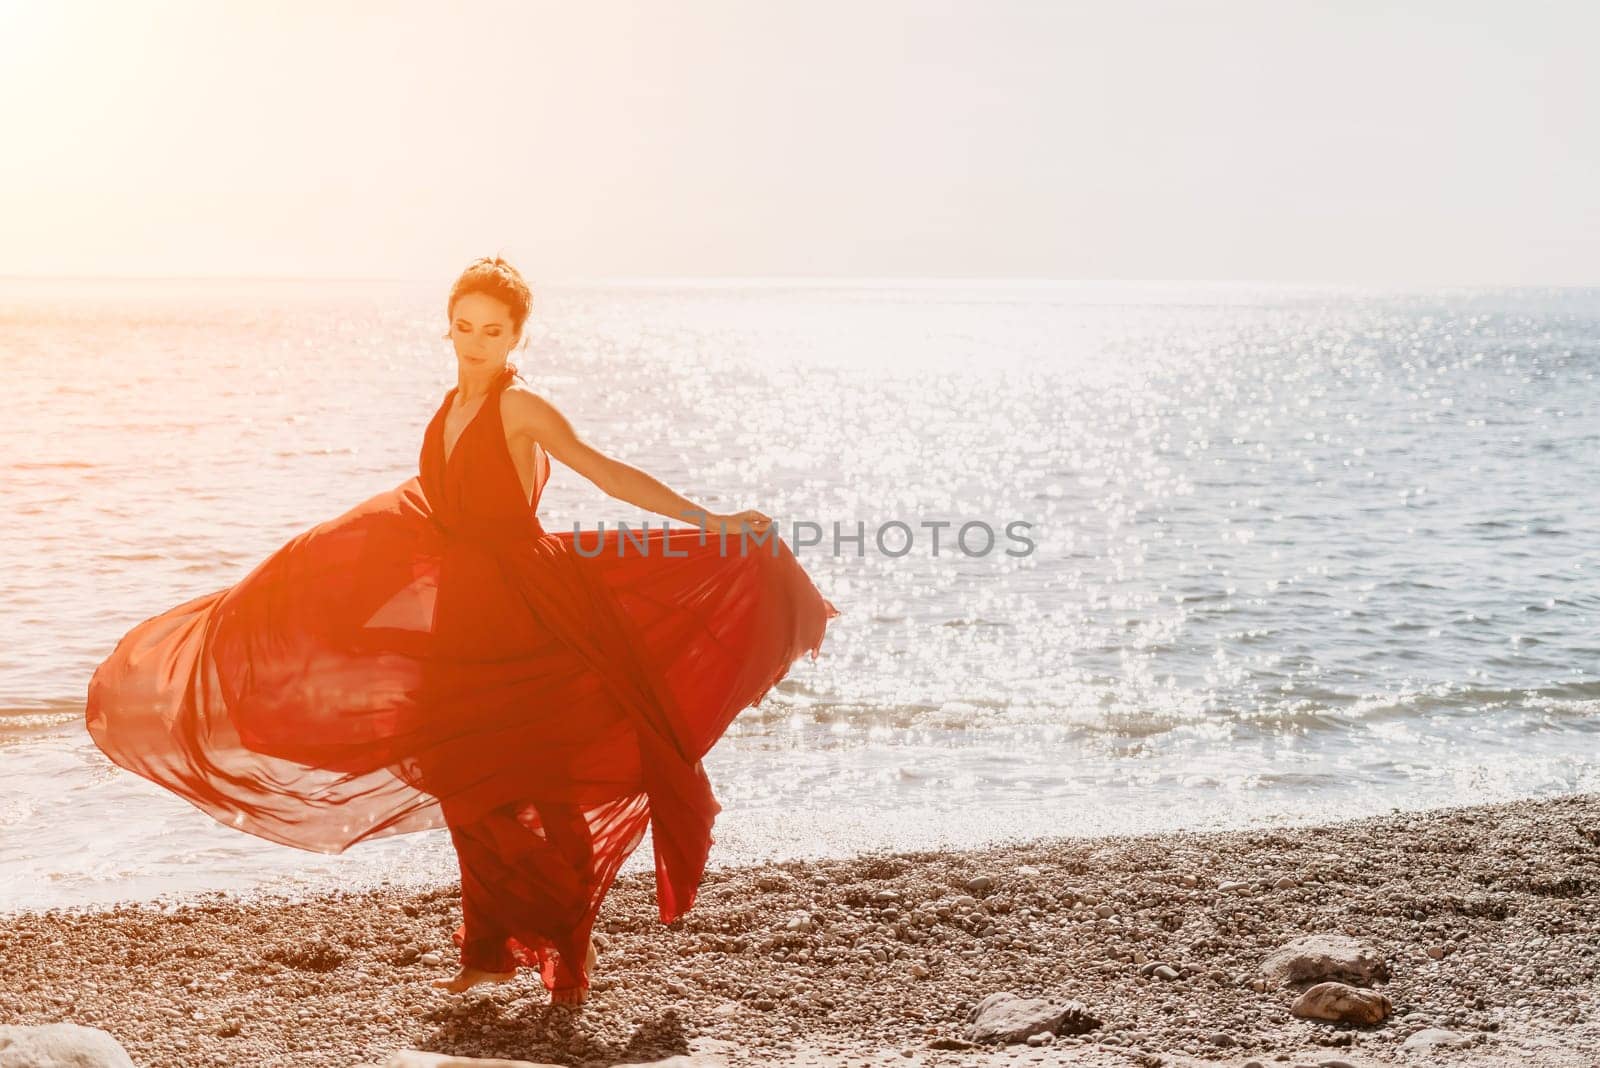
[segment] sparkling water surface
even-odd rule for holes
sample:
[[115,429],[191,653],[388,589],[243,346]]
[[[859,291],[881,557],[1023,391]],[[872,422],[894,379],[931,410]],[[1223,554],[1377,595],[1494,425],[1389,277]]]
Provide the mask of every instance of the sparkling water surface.
[[[1295,822],[1600,788],[1600,518],[1591,489],[1600,457],[1600,290],[1392,291],[1235,285],[721,284],[540,288],[522,371],[596,445],[715,509],[759,508],[774,516],[818,587],[840,608],[818,661],[802,660],[760,707],[746,711],[706,761],[721,803],[712,863],[989,843],[1006,838]],[[456,873],[443,831],[363,844],[336,858],[300,852],[238,834],[104,759],[82,729],[83,697],[91,671],[130,626],[186,599],[233,583],[292,535],[414,475],[423,427],[454,379],[439,287],[383,282],[0,281],[0,364],[5,376],[0,549],[0,910],[232,889],[442,882]],[[557,463],[540,511],[549,530],[647,520]],[[954,534],[974,521],[995,529],[992,552],[963,554]],[[832,553],[833,525],[866,538]],[[1033,551],[1005,535],[1016,521]],[[627,870],[650,867],[647,843]]]

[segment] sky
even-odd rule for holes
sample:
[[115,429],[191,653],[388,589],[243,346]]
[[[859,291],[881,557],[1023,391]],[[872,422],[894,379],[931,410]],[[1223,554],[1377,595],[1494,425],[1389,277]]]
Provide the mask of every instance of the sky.
[[1600,284],[1600,65],[1591,62],[1600,8],[1582,3],[1260,3],[744,0],[738,2],[384,3],[166,3],[0,0],[0,275],[439,278],[479,255],[501,253],[538,280],[623,278],[1180,279],[1375,284]]

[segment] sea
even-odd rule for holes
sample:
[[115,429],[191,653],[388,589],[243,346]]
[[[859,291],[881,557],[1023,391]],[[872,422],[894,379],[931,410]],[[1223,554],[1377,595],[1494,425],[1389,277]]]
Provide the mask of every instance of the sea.
[[[823,593],[840,609],[820,652],[739,717],[705,762],[721,803],[712,866],[875,852],[964,848],[1043,837],[1276,826],[1600,788],[1600,289],[1384,289],[1246,284],[813,280],[583,283],[540,286],[519,368],[589,442],[718,511],[764,510]],[[414,476],[423,428],[455,378],[441,281],[0,279],[0,912],[237,893],[446,884],[458,873],[443,830],[363,843],[336,857],[302,852],[233,831],[102,757],[83,728],[89,676],[133,624],[237,580],[288,538]],[[556,464],[540,510],[547,530],[659,522]],[[648,841],[624,871],[651,869]]]

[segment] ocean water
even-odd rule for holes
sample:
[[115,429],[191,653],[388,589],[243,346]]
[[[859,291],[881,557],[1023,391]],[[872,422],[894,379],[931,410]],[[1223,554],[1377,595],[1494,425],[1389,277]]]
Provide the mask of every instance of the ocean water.
[[[522,371],[595,444],[719,510],[757,507],[773,515],[815,582],[840,609],[818,661],[802,660],[760,707],[745,712],[706,762],[722,804],[711,862],[982,844],[1016,837],[1287,823],[1600,788],[1600,516],[1592,488],[1600,462],[1600,290],[1394,291],[1237,285],[703,284],[541,289]],[[131,625],[191,597],[232,584],[287,538],[414,474],[423,427],[454,378],[439,287],[396,283],[0,281],[0,362],[5,384],[0,470],[0,910],[229,890],[449,881],[456,867],[443,831],[363,844],[336,858],[300,852],[238,834],[102,758],[81,726],[91,671]],[[557,464],[540,511],[549,530],[646,519]],[[794,523],[817,523],[823,543],[803,546]],[[833,525],[866,538],[832,551]],[[648,842],[628,867],[649,868]]]

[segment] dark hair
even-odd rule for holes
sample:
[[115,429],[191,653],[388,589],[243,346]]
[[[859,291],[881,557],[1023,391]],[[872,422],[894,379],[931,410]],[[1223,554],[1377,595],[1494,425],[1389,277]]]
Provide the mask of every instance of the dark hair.
[[493,258],[482,257],[470,264],[457,279],[451,289],[447,306],[447,315],[453,319],[453,308],[458,298],[469,293],[480,293],[494,298],[506,304],[511,312],[514,330],[520,335],[532,308],[532,290],[516,268],[497,255]]

